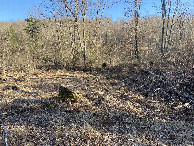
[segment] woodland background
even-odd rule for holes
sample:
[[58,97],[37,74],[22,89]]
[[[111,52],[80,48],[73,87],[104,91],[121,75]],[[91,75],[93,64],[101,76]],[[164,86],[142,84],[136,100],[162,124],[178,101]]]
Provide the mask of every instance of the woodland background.
[[[86,0],[64,1],[55,0],[57,1],[51,1],[51,5],[42,4],[38,9],[34,9],[25,21],[11,22],[0,22],[0,50],[1,72],[18,71],[27,71],[34,69],[48,66],[58,68],[75,69],[76,67],[91,68],[101,67],[102,63],[106,62],[107,66],[115,66],[121,64],[134,63],[144,68],[154,67],[187,68],[193,68],[193,62],[194,28],[194,21],[193,14],[187,12],[187,8],[180,0],[172,1],[161,0],[161,6],[158,10],[162,16],[141,17],[140,13],[141,7],[141,1],[136,0],[132,1],[107,1],[105,0],[91,1]],[[110,17],[103,16],[103,13],[106,8],[116,5],[118,3],[126,3],[126,10],[125,17],[117,21],[113,21]]]

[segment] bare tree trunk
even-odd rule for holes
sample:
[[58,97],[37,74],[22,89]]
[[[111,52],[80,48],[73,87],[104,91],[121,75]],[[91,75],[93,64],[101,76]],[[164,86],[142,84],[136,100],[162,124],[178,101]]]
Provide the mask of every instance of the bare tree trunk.
[[130,13],[133,18],[134,16],[135,21],[135,25],[134,29],[135,33],[135,41],[133,45],[133,47],[136,49],[134,50],[135,56],[138,60],[139,58],[139,45],[138,47],[139,41],[139,37],[138,33],[139,29],[139,24],[140,12],[141,4],[142,0],[132,0],[134,1],[127,0],[129,1],[125,1],[128,3],[129,7],[127,11],[129,12],[129,15]]
[[169,0],[168,1],[168,6],[169,4],[168,15],[167,23],[166,27],[167,25],[166,32],[165,37],[166,35],[164,45],[165,52],[169,51],[168,50],[168,37],[169,33],[168,35],[169,28],[170,16],[171,10],[172,0],[169,1]]
[[138,21],[139,17],[138,11],[137,8],[138,10],[137,6],[138,8],[137,0],[135,0],[135,54],[138,60],[139,56],[138,47],[138,22],[139,20]]
[[86,0],[82,0],[83,8],[84,9],[82,14],[83,18],[83,33],[82,31],[83,35],[83,53],[84,65],[84,69],[86,69],[86,44],[85,31],[85,22],[87,9]]
[[173,15],[171,19],[172,20],[170,26],[169,25],[170,21],[170,17],[172,6],[172,0],[169,1],[169,0],[168,1],[169,5],[169,10],[168,17],[167,26],[166,30],[167,28],[166,33],[166,43],[165,41],[166,47],[165,45],[166,49],[166,51],[169,51],[167,49],[169,49],[169,47],[171,39],[172,32],[173,26],[176,22],[174,24],[174,19],[178,9],[179,3],[180,5],[180,0],[176,0],[176,5]]
[[[99,46],[101,39],[101,38],[99,34],[100,30],[101,22],[103,15],[103,13],[105,9],[107,4],[107,0],[98,0],[98,1],[93,4],[96,5],[97,5],[96,14],[96,21],[95,32],[94,39],[94,43],[97,49],[99,49],[100,45]],[[103,56],[102,52],[100,52],[101,56],[100,54],[101,58]],[[103,59],[99,62],[101,63],[103,62],[100,62],[105,60]]]
[[162,18],[163,22],[162,31],[162,36],[161,40],[162,38],[161,43],[161,54],[163,57],[164,53],[164,46],[165,48],[164,39],[165,33],[164,32],[165,28],[165,24],[166,12],[166,0],[161,0],[162,4]]
[[[74,60],[75,58],[76,46],[75,42],[76,44],[76,37],[75,39],[76,34],[75,30],[76,32],[76,20],[75,18],[73,23],[72,22],[70,17],[71,13],[71,10],[69,15],[69,8],[65,0],[63,2],[65,5],[66,16],[68,20],[69,25],[68,26],[69,34],[71,38],[70,41],[71,50],[73,57],[73,62],[76,62]],[[76,64],[73,64],[73,69],[75,65]],[[73,25],[73,29],[72,26],[72,24]]]

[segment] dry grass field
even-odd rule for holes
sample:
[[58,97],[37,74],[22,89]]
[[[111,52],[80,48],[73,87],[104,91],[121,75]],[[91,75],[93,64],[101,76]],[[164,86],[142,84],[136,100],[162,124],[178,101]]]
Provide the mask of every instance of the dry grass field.
[[[7,141],[9,145],[62,145],[154,145],[193,145],[193,94],[191,90],[191,86],[193,87],[193,78],[188,78],[193,76],[192,70],[186,72],[187,76],[177,71],[167,71],[166,73],[161,71],[140,70],[136,71],[130,65],[123,67],[119,66],[100,70],[93,70],[88,72],[78,71],[50,70],[51,71],[36,70],[26,73],[9,73],[1,77],[0,84],[0,122],[5,125],[7,132]],[[77,103],[72,104],[62,103],[54,103],[49,106],[46,104],[55,99],[58,94],[58,89],[61,84],[78,93],[80,98]],[[181,80],[187,89],[181,89],[178,84],[173,88],[177,88],[178,95],[173,94],[174,91],[167,91],[165,86],[157,87],[162,81],[166,86],[169,79],[176,80]],[[1,145],[4,145],[5,131],[1,125],[0,132],[0,139]],[[155,95],[146,96],[144,89],[149,92],[147,87],[153,88]],[[181,90],[190,97],[183,100],[179,96],[185,97],[181,94]],[[16,87],[19,89],[4,88],[8,85],[12,87]],[[150,77],[153,84],[156,83],[158,85],[149,85]],[[190,86],[185,85],[189,82]],[[143,88],[136,88],[141,86]]]

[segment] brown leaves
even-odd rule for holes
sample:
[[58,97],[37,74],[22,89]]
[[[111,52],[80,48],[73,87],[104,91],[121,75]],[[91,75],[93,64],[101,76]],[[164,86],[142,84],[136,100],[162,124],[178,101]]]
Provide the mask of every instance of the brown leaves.
[[[17,85],[17,87],[25,91],[42,93],[35,96],[11,90],[8,92],[2,91],[0,94],[0,113],[7,113],[0,117],[4,120],[6,125],[10,125],[11,129],[8,129],[8,143],[13,144],[17,143],[18,145],[31,143],[49,145],[57,145],[70,144],[75,145],[78,143],[84,145],[88,143],[92,145],[98,145],[104,143],[114,145],[118,144],[125,145],[136,144],[155,145],[159,144],[166,145],[180,144],[183,145],[192,144],[192,121],[191,119],[192,103],[187,103],[183,104],[175,101],[169,103],[161,101],[157,97],[144,96],[144,90],[148,92],[164,90],[166,93],[165,86],[158,87],[159,83],[166,85],[174,85],[176,82],[169,78],[167,73],[153,72],[142,70],[135,72],[131,72],[125,68],[121,70],[112,68],[111,71],[107,68],[97,72],[93,75],[89,73],[79,72],[65,72],[61,71],[40,73],[30,73],[27,75],[22,75],[26,80],[14,81],[15,75],[4,78],[8,79],[0,84],[1,89],[7,85]],[[61,104],[57,103],[48,107],[44,104],[52,102],[56,99],[58,93],[58,88],[60,84],[72,91],[78,91],[82,96],[75,104]],[[179,76],[177,78],[182,81],[186,80]],[[171,80],[173,83],[169,84]],[[185,88],[183,91],[187,91]]]

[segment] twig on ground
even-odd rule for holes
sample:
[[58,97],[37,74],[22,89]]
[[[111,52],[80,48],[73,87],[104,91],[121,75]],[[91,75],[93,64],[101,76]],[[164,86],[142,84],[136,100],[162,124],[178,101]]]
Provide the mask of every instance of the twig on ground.
[[3,124],[3,123],[0,124],[3,128],[4,132],[4,137],[5,145],[8,146],[7,141],[7,129]]

